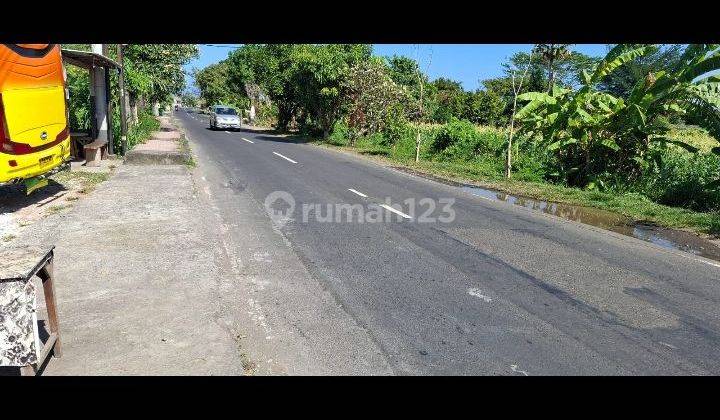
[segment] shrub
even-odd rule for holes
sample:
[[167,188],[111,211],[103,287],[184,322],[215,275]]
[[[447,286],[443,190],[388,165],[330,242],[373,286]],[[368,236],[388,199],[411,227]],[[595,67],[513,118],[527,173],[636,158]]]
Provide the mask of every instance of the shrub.
[[707,188],[708,184],[720,179],[720,157],[712,154],[694,154],[673,148],[669,148],[662,152],[660,163],[654,170],[643,177],[640,189],[652,199],[663,204],[690,208],[697,211],[720,210],[720,190],[716,188]]
[[327,138],[327,142],[331,144],[336,145],[343,146],[348,144],[349,136],[349,128],[344,121],[337,121],[334,125],[332,129],[331,135]]
[[386,114],[384,120],[384,126],[382,132],[383,137],[387,146],[395,146],[404,138],[412,136],[412,128],[405,117],[403,107],[393,106]]
[[505,141],[503,130],[496,129],[489,127],[476,128],[471,122],[453,119],[448,123],[443,125],[436,137],[433,146],[434,151],[439,154],[443,159],[460,160],[472,160],[477,158],[482,155],[489,156],[495,156],[502,147]]
[[267,104],[261,101],[256,109],[256,115],[255,124],[257,125],[269,127],[273,126],[277,124],[278,116],[278,110],[277,105],[273,103]]
[[[138,124],[129,124],[128,129],[127,142],[128,150],[132,150],[135,145],[145,142],[150,136],[153,131],[159,130],[160,126],[159,120],[153,116],[151,110],[144,110],[138,114],[139,120]],[[114,138],[119,140],[120,136],[119,135]],[[118,148],[117,150],[122,150]]]

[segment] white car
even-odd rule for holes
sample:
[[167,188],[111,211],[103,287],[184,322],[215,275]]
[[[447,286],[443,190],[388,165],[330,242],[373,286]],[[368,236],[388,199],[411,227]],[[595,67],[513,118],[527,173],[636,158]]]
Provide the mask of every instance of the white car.
[[241,120],[236,109],[230,106],[216,105],[211,108],[209,123],[211,129],[241,129]]

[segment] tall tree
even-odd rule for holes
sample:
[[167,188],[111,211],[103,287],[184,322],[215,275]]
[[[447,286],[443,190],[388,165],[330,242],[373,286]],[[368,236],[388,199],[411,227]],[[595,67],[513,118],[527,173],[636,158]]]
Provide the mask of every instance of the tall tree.
[[395,55],[386,59],[389,71],[389,75],[396,84],[407,87],[410,91],[419,93],[419,85],[417,77],[418,63],[414,60],[408,57]]
[[555,64],[559,61],[567,58],[571,56],[570,47],[573,44],[536,44],[535,48],[535,52],[543,63],[545,63],[547,70],[547,79],[548,77],[547,91],[551,93],[555,83]]
[[137,103],[139,98],[144,98],[152,102],[162,102],[168,100],[171,95],[180,94],[185,87],[185,73],[182,66],[198,55],[198,47],[193,44],[131,44],[124,47],[124,62],[126,74],[126,85],[129,95],[134,119],[137,115]]
[[[537,48],[534,48],[528,58],[528,62],[521,74],[516,68],[511,74],[513,97],[512,113],[510,118],[510,122],[506,154],[505,169],[505,178],[510,178],[512,173],[512,149],[516,114],[518,97],[522,91],[524,82],[527,75],[528,71],[532,65],[533,56]],[[520,78],[516,77],[516,74],[520,74]]]
[[432,118],[434,121],[444,123],[449,121],[452,117],[461,118],[463,117],[466,99],[465,92],[462,86],[459,82],[446,78],[441,77],[433,81],[431,84],[434,89],[433,99],[436,105]]
[[[419,110],[418,114],[420,122],[424,118],[425,108],[425,97],[426,77],[421,70],[419,66],[417,66],[415,72],[419,87]],[[418,123],[417,128],[416,139],[415,162],[419,162],[420,158],[420,151],[422,144],[421,126]],[[432,60],[432,50],[431,50],[427,65],[426,71],[429,70]],[[418,52],[418,58],[420,49],[419,44],[417,48]]]
[[294,56],[295,65],[292,80],[292,84],[298,103],[302,109],[311,119],[312,124],[311,128],[317,129],[324,137],[328,136],[333,125],[342,114],[344,102],[341,93],[341,84],[347,79],[351,67],[370,58],[372,49],[370,45],[356,44],[330,44],[328,45],[300,45]]
[[200,97],[206,105],[224,104],[241,105],[245,96],[243,91],[237,91],[234,85],[229,82],[229,64],[225,61],[221,61],[210,65],[200,70],[195,70],[193,74],[196,86],[200,89]]
[[348,76],[341,84],[344,99],[348,104],[348,118],[351,131],[351,142],[353,146],[358,136],[372,134],[384,130],[386,124],[389,119],[389,114],[396,110],[406,102],[406,92],[395,83],[388,74],[388,70],[384,62],[379,59],[375,58],[370,60],[357,63],[351,68]]
[[249,83],[255,84],[278,108],[277,129],[286,130],[297,114],[300,107],[294,78],[297,71],[297,52],[304,46],[292,44],[246,44],[231,53],[227,60],[229,64],[229,79],[236,89]]

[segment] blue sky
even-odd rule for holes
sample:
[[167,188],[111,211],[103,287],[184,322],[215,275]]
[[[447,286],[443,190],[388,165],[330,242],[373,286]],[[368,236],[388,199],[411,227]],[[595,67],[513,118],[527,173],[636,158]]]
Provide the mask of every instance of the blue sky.
[[[421,63],[422,69],[428,73],[431,79],[445,77],[461,82],[464,88],[468,90],[476,90],[480,85],[479,81],[498,76],[502,74],[501,64],[514,53],[520,51],[529,51],[533,44],[436,44],[432,45],[424,44],[420,45],[404,44],[374,44],[373,48],[374,54],[383,56],[404,55],[417,60]],[[189,73],[194,67],[201,68],[224,59],[232,49],[227,47],[238,46],[229,44],[211,44],[219,46],[200,45],[200,57],[184,66]],[[606,44],[575,44],[572,49],[593,56],[603,56],[606,51]],[[190,77],[187,85],[191,84]]]

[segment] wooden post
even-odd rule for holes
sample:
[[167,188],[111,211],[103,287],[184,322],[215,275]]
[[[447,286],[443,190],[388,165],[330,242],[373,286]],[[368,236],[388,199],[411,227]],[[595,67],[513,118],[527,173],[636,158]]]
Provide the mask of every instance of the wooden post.
[[31,365],[28,365],[20,367],[20,375],[23,376],[36,376],[36,372],[34,367]]
[[54,288],[53,261],[54,257],[51,257],[43,268],[38,272],[38,276],[42,279],[45,299],[48,316],[48,321],[51,335],[54,334],[56,335],[53,351],[54,356],[58,358],[62,356],[62,352],[57,309],[56,298]]
[[[0,365],[5,366],[18,366],[22,376],[35,376],[40,372],[51,353],[58,358],[62,355],[57,305],[54,287],[54,272],[53,267],[54,255],[53,248],[23,246],[21,247],[12,247],[0,250],[0,311],[0,315],[16,321],[0,325],[4,332],[15,337],[13,343],[13,352],[0,351]],[[33,281],[35,275],[42,281],[46,307],[48,316],[46,322],[49,335],[46,341],[41,343],[37,312],[37,291]],[[3,349],[7,349],[7,343],[2,342]],[[19,304],[9,304],[15,301]]]

